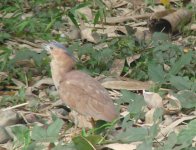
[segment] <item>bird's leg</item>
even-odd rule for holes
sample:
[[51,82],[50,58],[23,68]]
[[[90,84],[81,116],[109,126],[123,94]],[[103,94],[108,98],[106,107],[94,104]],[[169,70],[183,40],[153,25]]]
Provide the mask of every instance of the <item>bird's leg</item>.
[[79,127],[80,128],[92,128],[93,126],[91,117],[88,117],[80,114],[73,110],[69,113],[69,115],[71,119],[74,123],[75,124],[75,128]]

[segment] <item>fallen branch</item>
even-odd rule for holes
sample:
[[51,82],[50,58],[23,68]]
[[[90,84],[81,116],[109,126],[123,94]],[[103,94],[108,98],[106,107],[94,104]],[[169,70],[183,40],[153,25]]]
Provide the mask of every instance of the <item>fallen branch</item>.
[[133,20],[134,21],[140,19],[147,19],[148,18],[153,14],[149,13],[147,14],[137,15],[131,16],[127,16],[113,17],[106,17],[106,23],[109,24],[121,23],[126,21]]

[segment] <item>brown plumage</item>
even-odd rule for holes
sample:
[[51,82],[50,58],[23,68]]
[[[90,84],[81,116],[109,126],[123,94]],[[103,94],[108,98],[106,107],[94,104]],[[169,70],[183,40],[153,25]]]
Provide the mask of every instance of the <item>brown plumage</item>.
[[114,105],[106,89],[103,88],[100,83],[87,74],[83,72],[75,70],[72,70],[75,64],[75,58],[68,52],[64,46],[59,43],[56,42],[52,42],[47,45],[46,44],[46,48],[50,53],[52,58],[51,63],[51,67],[52,77],[55,85],[58,91],[59,91],[60,97],[65,104],[69,106],[72,109],[83,115],[90,117],[91,117],[95,120],[99,120],[112,121],[116,118],[117,118],[117,114],[115,110]]

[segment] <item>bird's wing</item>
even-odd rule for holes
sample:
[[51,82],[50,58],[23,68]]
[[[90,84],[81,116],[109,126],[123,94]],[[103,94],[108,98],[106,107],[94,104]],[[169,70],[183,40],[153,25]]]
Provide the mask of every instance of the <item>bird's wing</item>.
[[88,75],[82,72],[78,71],[72,71],[68,73],[67,73],[63,79],[60,83],[60,85],[59,90],[61,99],[70,107],[75,110],[84,115],[90,116],[97,120],[99,119],[108,121],[112,121],[116,116],[116,114],[113,103],[108,94],[107,90],[102,87],[100,83]]

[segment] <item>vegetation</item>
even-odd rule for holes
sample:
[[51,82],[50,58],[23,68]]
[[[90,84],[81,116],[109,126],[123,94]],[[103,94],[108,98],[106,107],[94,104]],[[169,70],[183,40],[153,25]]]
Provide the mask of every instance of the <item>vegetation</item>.
[[[105,23],[107,17],[115,16],[117,11],[113,8],[108,9],[105,4],[100,0],[92,0],[80,2],[73,0],[58,0],[54,1],[46,0],[6,0],[0,3],[0,45],[0,105],[2,109],[5,108],[28,102],[28,106],[23,108],[23,110],[37,114],[39,119],[35,120],[40,123],[27,123],[12,127],[12,131],[16,138],[13,144],[13,149],[21,149],[25,150],[34,149],[42,149],[46,148],[54,150],[66,149],[87,150],[94,150],[105,146],[110,143],[121,143],[130,144],[140,141],[136,148],[139,150],[155,148],[159,150],[166,149],[195,149],[193,139],[196,135],[196,122],[195,118],[182,120],[178,125],[173,119],[170,124],[173,124],[172,131],[167,133],[167,137],[161,137],[160,132],[166,120],[165,115],[176,118],[193,117],[196,106],[196,53],[194,45],[196,41],[191,37],[195,35],[195,31],[182,30],[180,35],[183,39],[188,38],[183,42],[176,44],[178,40],[173,40],[169,34],[153,32],[152,38],[148,41],[138,39],[133,31],[129,32],[127,28],[127,34],[111,38],[103,34],[99,35],[99,41],[94,43],[82,38],[71,39],[67,36],[70,27],[75,27],[78,31],[84,22],[94,25],[93,32],[99,30],[95,25],[107,26]],[[55,40],[66,44],[68,49],[78,56],[79,61],[77,68],[86,72],[95,77],[100,75],[111,76],[115,76],[110,70],[114,61],[117,59],[125,60],[129,57],[137,55],[141,56],[130,64],[126,61],[122,68],[120,76],[139,81],[153,81],[153,85],[149,90],[153,97],[155,93],[161,96],[164,105],[160,107],[152,107],[154,111],[151,124],[146,123],[149,104],[143,94],[142,90],[117,90],[120,96],[114,100],[117,105],[117,110],[122,112],[125,107],[128,114],[111,123],[98,122],[95,128],[88,130],[83,129],[79,133],[71,134],[67,137],[69,131],[73,126],[68,120],[60,118],[55,114],[50,112],[50,107],[46,106],[49,99],[50,105],[59,97],[51,94],[51,87],[49,83],[44,83],[44,85],[37,88],[35,85],[41,80],[47,77],[51,77],[49,64],[50,59],[45,51],[42,51],[42,43]],[[79,9],[88,7],[92,11],[93,16],[92,21]],[[176,133],[174,129],[183,124],[188,125]],[[30,87],[34,90],[30,95],[27,91]],[[51,116],[43,115],[43,113],[48,114],[49,111]],[[195,20],[195,14],[193,14],[193,23]],[[102,44],[108,45],[96,48]],[[152,6],[156,4],[148,2]],[[20,111],[20,107],[15,110]],[[151,98],[156,102],[156,99]]]

